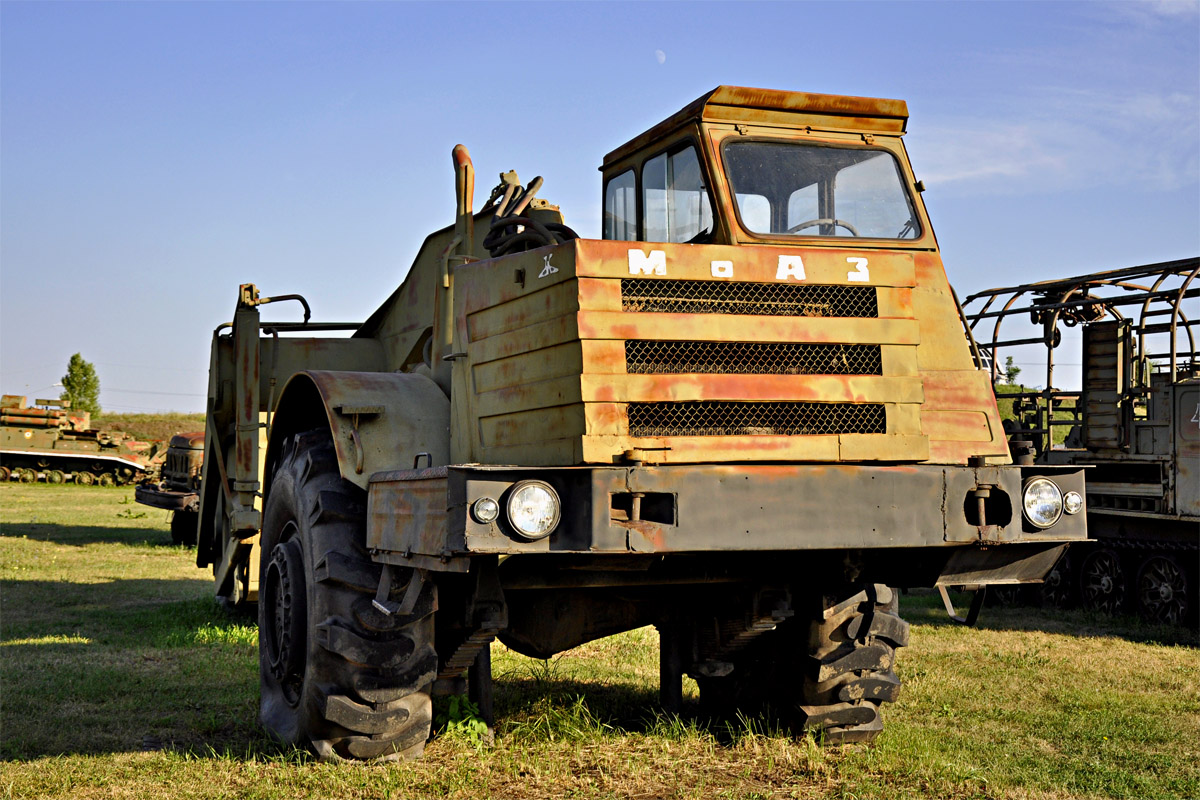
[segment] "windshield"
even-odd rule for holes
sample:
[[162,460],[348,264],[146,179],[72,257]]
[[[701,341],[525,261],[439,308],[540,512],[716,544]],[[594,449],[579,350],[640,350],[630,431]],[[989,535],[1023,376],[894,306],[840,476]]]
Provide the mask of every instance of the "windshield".
[[733,141],[722,149],[727,174],[743,227],[754,234],[814,237],[861,237],[895,239],[917,239],[921,231],[895,156],[883,149],[841,147],[788,142]]

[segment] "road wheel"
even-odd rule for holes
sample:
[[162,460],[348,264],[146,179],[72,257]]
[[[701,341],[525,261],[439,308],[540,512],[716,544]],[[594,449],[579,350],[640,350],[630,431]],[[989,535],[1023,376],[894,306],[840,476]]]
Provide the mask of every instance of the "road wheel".
[[1040,590],[1040,594],[1043,605],[1056,608],[1070,608],[1076,601],[1073,563],[1069,553],[1064,553],[1046,576]]
[[17,471],[18,480],[23,483],[34,483],[37,479],[37,472],[30,468],[22,468]]
[[50,484],[62,484],[65,480],[65,476],[63,472],[59,470],[51,470],[46,473],[46,481]]
[[718,677],[697,676],[702,703],[711,712],[730,719],[738,713],[773,717],[793,732],[810,732],[825,744],[871,741],[882,731],[881,703],[897,700],[901,683],[893,670],[896,649],[909,642],[909,627],[897,614],[898,601],[894,591],[883,585],[854,586],[833,596],[814,598],[792,618],[762,636],[734,659],[732,673]]
[[96,482],[96,478],[93,473],[86,471],[78,471],[74,473],[74,482],[79,485],[83,485],[88,486],[92,485]]
[[1187,620],[1190,612],[1191,589],[1185,571],[1173,557],[1155,553],[1147,558],[1139,568],[1136,585],[1137,609],[1148,621],[1177,625]]
[[197,541],[198,511],[182,509],[173,513],[170,525],[171,535],[173,544],[189,547],[195,547]]
[[116,481],[115,477],[112,473],[106,472],[99,475],[97,481],[98,485],[104,487],[110,487],[116,485]]
[[1090,610],[1111,614],[1117,614],[1123,610],[1127,588],[1125,575],[1118,554],[1108,548],[1092,551],[1084,560],[1081,571],[1081,598],[1083,606]]
[[11,479],[12,474],[11,470],[6,466],[0,466],[0,482],[7,482]]
[[[382,572],[365,550],[365,495],[360,489],[340,478],[331,439],[325,430],[292,436],[286,443],[271,485],[264,515],[259,606],[261,700],[260,715],[263,725],[283,742],[309,747],[321,758],[400,760],[420,756],[431,727],[430,689],[437,669],[433,622],[437,591],[432,581],[419,583],[412,614],[388,616],[372,605]],[[390,596],[399,602],[415,576],[412,570],[395,568]]]

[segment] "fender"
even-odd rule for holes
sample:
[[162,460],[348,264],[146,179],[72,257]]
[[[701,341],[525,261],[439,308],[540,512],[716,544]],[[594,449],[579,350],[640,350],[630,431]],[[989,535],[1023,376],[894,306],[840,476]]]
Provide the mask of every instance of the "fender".
[[366,491],[371,474],[383,470],[412,469],[419,454],[428,454],[429,466],[446,465],[450,456],[450,402],[445,393],[428,377],[418,374],[311,370],[294,374],[284,387],[271,422],[265,473],[264,499],[269,493],[271,478],[282,445],[291,434],[325,426],[331,431],[342,477]]

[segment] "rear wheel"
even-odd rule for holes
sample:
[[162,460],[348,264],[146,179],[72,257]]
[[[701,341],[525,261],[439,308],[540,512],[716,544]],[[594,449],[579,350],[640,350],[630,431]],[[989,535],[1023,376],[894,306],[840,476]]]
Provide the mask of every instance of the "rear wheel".
[[849,588],[835,596],[824,596],[810,600],[807,616],[790,619],[762,636],[734,659],[732,672],[722,677],[697,677],[702,701],[710,711],[729,718],[741,713],[773,717],[792,732],[809,732],[826,743],[871,741],[882,731],[881,704],[898,698],[900,683],[893,669],[896,649],[909,643],[909,627],[897,614],[897,599],[893,590],[883,585],[867,585]]
[[[380,581],[381,567],[371,561],[365,547],[365,496],[362,490],[340,478],[331,439],[326,431],[314,431],[289,438],[272,482],[264,516],[259,602],[261,721],[281,741],[311,748],[320,758],[382,759],[393,760],[420,756],[431,727],[430,689],[437,671],[433,621],[437,593],[433,582],[418,582],[411,614],[384,615],[372,602]],[[415,577],[412,570],[394,568],[390,595],[400,600]]]
[[99,475],[97,481],[98,485],[105,487],[110,487],[116,485],[116,478],[112,473],[106,472]]

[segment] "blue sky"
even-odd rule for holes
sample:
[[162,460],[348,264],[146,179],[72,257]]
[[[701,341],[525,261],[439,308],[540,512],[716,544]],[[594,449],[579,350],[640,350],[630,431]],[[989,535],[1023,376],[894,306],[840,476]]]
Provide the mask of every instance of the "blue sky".
[[504,169],[547,179],[541,195],[562,206],[567,222],[587,237],[599,235],[599,162],[607,152],[719,84],[902,98],[910,105],[908,147],[953,281],[961,296],[988,287],[1196,255],[1200,250],[1200,20],[1197,2],[507,3],[32,3],[0,2],[0,390],[51,397],[71,354],[78,351],[98,366],[104,408],[116,411],[203,410],[210,331],[231,317],[238,283],[255,282],[265,294],[303,293],[320,320],[362,320],[400,283],[424,235],[451,222],[454,204],[450,149],[458,141],[469,146],[478,172],[477,202]]

